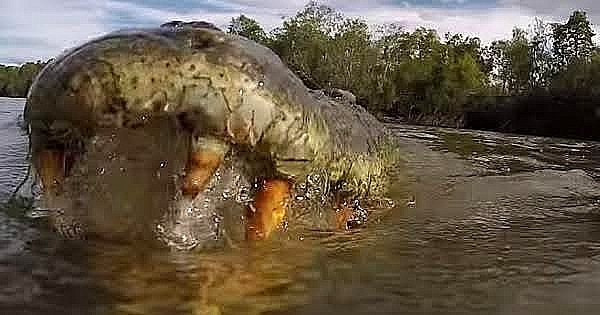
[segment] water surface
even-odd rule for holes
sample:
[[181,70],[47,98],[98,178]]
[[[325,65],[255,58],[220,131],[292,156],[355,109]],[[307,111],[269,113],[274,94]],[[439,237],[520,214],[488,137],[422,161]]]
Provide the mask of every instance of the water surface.
[[[0,307],[0,314],[319,314],[449,314],[599,314],[600,304],[600,144],[591,142],[419,127],[389,124],[401,140],[406,162],[404,166],[394,171],[395,183],[390,192],[397,206],[384,217],[361,230],[344,233],[307,232],[297,239],[273,241],[227,249],[199,252],[181,252],[88,241],[64,241],[48,229],[43,218],[35,218],[13,204],[0,210]],[[27,171],[27,138],[18,125],[24,100],[0,98],[0,199],[5,202]]]

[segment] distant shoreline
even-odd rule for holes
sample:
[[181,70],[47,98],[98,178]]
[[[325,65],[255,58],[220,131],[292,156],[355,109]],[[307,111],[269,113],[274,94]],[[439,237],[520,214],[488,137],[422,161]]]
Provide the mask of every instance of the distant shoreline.
[[[466,109],[458,113],[402,113],[370,111],[383,122],[423,126],[490,131],[505,133],[596,141],[600,141],[600,98],[581,98],[565,96],[529,96],[525,97],[491,97],[475,100],[472,109]],[[0,96],[0,99],[23,102],[25,104],[26,98],[6,97]]]
[[531,95],[527,96],[492,96],[473,98],[468,106],[458,112],[448,112],[422,113],[414,112],[406,113],[388,112],[377,113],[378,117],[384,117],[387,121],[416,125],[462,129],[481,130],[526,135],[600,141],[600,97],[587,97],[548,95]]

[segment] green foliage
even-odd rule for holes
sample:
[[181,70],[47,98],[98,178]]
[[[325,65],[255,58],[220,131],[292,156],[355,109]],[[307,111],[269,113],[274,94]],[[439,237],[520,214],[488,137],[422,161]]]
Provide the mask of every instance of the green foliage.
[[332,70],[340,72],[330,77],[328,84],[339,88],[353,90],[358,94],[365,95],[370,91],[365,91],[365,87],[360,81],[369,76],[369,69],[370,61],[374,52],[371,47],[371,35],[369,31],[368,26],[364,21],[356,19],[348,19],[343,23],[330,41],[327,54]]
[[513,94],[518,94],[528,90],[530,86],[530,75],[532,71],[532,65],[530,56],[531,52],[531,46],[525,31],[516,27],[513,31],[512,39],[506,40],[496,41],[492,43],[490,48],[493,68],[496,71],[492,73],[493,80],[500,85],[502,92]]
[[579,59],[568,64],[565,69],[556,75],[552,80],[551,91],[556,94],[562,95],[583,96],[600,96],[600,51],[597,50],[590,53],[590,55],[587,60]]
[[45,64],[38,60],[35,64],[30,62],[24,64],[19,67],[13,66],[8,66],[0,65],[0,96],[15,97],[25,97],[29,88],[37,74]]
[[[228,32],[246,37],[269,47],[311,88],[327,89],[340,88],[353,92],[361,103],[371,110],[411,115],[415,113],[460,113],[473,96],[498,95],[525,95],[537,93],[574,94],[581,96],[600,95],[600,51],[592,42],[593,30],[585,12],[575,11],[564,24],[548,24],[539,19],[527,30],[515,28],[510,39],[496,41],[483,48],[479,39],[457,34],[445,34],[442,39],[435,30],[423,28],[407,31],[397,24],[380,25],[374,33],[364,20],[346,17],[330,7],[311,0],[300,12],[284,21],[280,27],[267,34],[258,22],[243,15],[233,18],[228,27]],[[0,66],[0,95],[24,96],[34,76],[44,64],[38,62],[16,67]]]
[[376,32],[371,32],[364,20],[347,18],[329,7],[311,1],[301,12],[285,21],[282,26],[270,34],[270,47],[312,88],[325,88],[336,87],[352,91],[364,105],[371,109],[404,113],[460,112],[471,96],[488,94],[513,95],[569,91],[585,95],[598,93],[597,77],[599,58],[592,42],[593,33],[587,15],[576,10],[565,24],[547,24],[538,19],[528,31],[518,28],[513,29],[512,38],[493,42],[489,47],[482,47],[479,39],[467,37],[460,34],[446,34],[442,40],[435,30],[420,28],[410,32],[395,24],[384,25]]
[[577,63],[589,61],[591,54],[594,49],[594,45],[592,39],[594,35],[591,24],[587,17],[586,13],[582,11],[574,11],[566,24],[553,24],[554,54],[558,66],[562,69],[572,63]]
[[258,22],[253,19],[249,18],[242,14],[236,18],[232,18],[227,31],[228,33],[242,36],[262,44],[267,44],[267,36],[265,32]]
[[285,21],[282,27],[275,30],[272,34],[271,47],[282,59],[294,71],[312,88],[325,88],[329,85],[331,73],[331,61],[342,56],[331,55],[333,49],[332,45],[337,30],[343,22],[341,16],[329,7],[311,1],[304,9],[295,16]]
[[594,34],[590,23],[585,12],[575,10],[565,24],[552,24],[554,45],[553,44],[554,60],[554,66],[555,72],[550,81],[549,91],[555,94],[586,96],[600,96],[600,54],[597,47],[595,47],[592,41]]
[[351,90],[363,104],[374,110],[409,112],[416,109],[420,112],[445,111],[459,109],[467,96],[480,90],[487,83],[480,39],[448,34],[444,42],[434,30],[420,28],[412,32],[407,32],[397,25],[385,25],[376,33],[371,32],[365,20],[346,18],[329,7],[311,1],[301,12],[287,20],[271,34],[270,47],[312,88],[327,89],[333,87]]
[[530,64],[529,85],[532,92],[543,90],[548,86],[550,81],[552,78],[554,71],[553,45],[552,33],[549,29],[550,27],[542,20],[536,18],[531,31],[530,50],[529,54]]

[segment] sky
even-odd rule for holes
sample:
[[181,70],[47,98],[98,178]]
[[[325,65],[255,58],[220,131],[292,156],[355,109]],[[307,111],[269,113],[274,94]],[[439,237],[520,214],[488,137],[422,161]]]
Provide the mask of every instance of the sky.
[[[149,0],[0,0],[0,64],[19,64],[27,61],[44,60],[55,56],[67,49],[111,31],[124,28],[157,26],[170,20],[205,20],[224,28],[232,18],[242,13],[257,20],[268,30],[281,25],[283,19],[292,16],[306,4],[308,0],[181,0],[170,1]],[[526,28],[538,17],[550,22],[564,21],[573,10],[580,9],[587,11],[597,33],[600,33],[600,0],[354,0],[324,0],[319,2],[330,6],[349,17],[361,17],[371,24],[398,23],[410,30],[420,26],[437,29],[440,34],[451,32],[480,37],[485,44],[495,40],[509,38],[514,26]]]

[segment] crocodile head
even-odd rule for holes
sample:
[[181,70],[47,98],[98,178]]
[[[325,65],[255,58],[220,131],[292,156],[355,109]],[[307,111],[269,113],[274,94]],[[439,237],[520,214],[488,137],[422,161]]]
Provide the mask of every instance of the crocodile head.
[[[49,209],[54,226],[68,236],[97,235],[132,239],[159,236],[171,244],[193,246],[222,239],[226,225],[233,231],[247,223],[246,206],[263,181],[274,178],[292,183],[321,174],[330,166],[343,164],[337,156],[343,137],[333,137],[321,104],[272,51],[247,39],[227,34],[204,22],[170,22],[159,28],[115,32],[66,52],[43,69],[35,80],[28,96],[25,118],[30,130],[32,160],[41,194],[42,207]],[[329,180],[324,178],[314,188]]]

